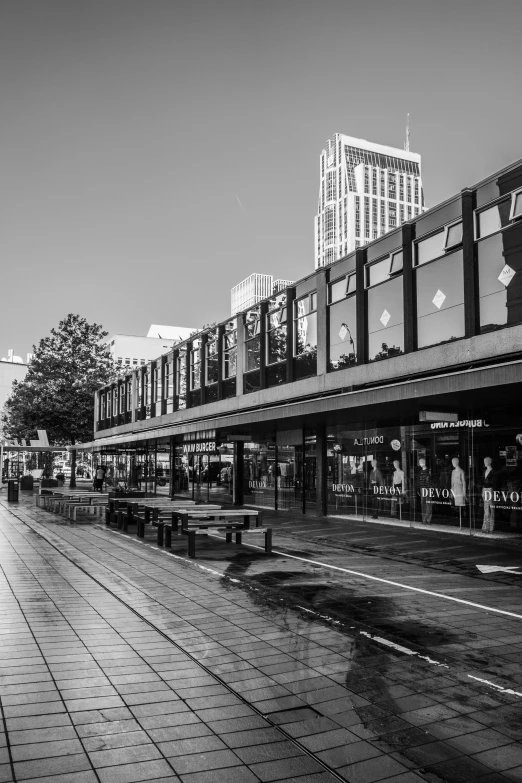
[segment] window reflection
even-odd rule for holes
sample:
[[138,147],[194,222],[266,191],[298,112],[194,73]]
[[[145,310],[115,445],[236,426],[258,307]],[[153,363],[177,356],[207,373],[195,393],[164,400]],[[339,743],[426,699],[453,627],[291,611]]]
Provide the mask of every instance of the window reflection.
[[491,236],[477,243],[479,283],[480,325],[481,332],[487,332],[509,324],[522,323],[522,249],[522,226],[516,226],[508,231]]
[[217,383],[218,379],[218,341],[216,332],[212,332],[208,334],[207,341],[205,348],[205,385]]
[[427,238],[417,243],[416,248],[416,264],[419,266],[428,262],[444,254],[445,231],[439,231],[438,233]]
[[511,200],[508,196],[500,202],[478,213],[476,217],[476,226],[477,238],[482,238],[497,232],[507,225],[508,225],[511,219],[510,215],[511,209]]
[[297,380],[317,373],[317,315],[316,310],[317,302],[315,292],[297,300],[294,304],[294,340],[295,374]]
[[329,370],[335,370],[356,364],[356,297],[352,296],[334,304],[329,307]]
[[403,280],[401,275],[368,291],[368,355],[369,361],[384,359],[403,353],[404,347]]
[[462,251],[460,250],[416,270],[417,316],[417,347],[421,348],[461,338],[465,335],[464,316],[463,262]]
[[223,336],[223,376],[225,380],[235,378],[237,371],[237,333],[236,322],[235,319],[228,322],[225,327],[225,333]]
[[246,312],[244,316],[245,334],[245,371],[247,372],[259,368],[261,359],[260,350],[260,308],[256,307]]

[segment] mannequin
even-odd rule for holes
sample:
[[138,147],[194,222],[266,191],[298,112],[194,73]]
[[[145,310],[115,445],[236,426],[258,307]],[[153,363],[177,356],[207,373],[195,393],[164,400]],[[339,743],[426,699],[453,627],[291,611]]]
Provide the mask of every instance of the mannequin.
[[383,486],[384,481],[382,473],[378,467],[378,463],[376,459],[371,461],[372,468],[369,479],[370,481],[370,490],[374,499],[374,513],[371,517],[375,519],[378,518],[378,512],[380,508],[380,502],[376,497],[374,491],[374,486]]
[[464,471],[459,465],[459,459],[455,457],[452,460],[453,470],[451,476],[451,489],[454,495],[454,499],[455,507],[460,508],[464,507],[466,504],[466,480]]
[[491,498],[494,485],[494,474],[491,457],[484,457],[484,467],[482,479],[482,494],[484,510],[483,524],[482,529],[485,532],[493,532],[495,527],[495,510]]
[[431,487],[431,474],[429,469],[427,466],[425,458],[419,458],[418,463],[419,470],[418,473],[417,480],[421,502],[421,506],[422,522],[427,525],[431,523],[433,512],[433,505],[429,498],[423,496],[422,489]]
[[394,471],[392,479],[393,488],[395,493],[392,498],[391,511],[391,516],[397,516],[397,510],[401,505],[401,496],[405,490],[405,474],[401,467],[399,460],[394,460],[393,463]]

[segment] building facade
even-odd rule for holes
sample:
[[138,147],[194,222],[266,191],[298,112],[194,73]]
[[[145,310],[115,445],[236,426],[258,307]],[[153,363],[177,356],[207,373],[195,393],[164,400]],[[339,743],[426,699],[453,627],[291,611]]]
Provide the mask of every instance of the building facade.
[[89,445],[110,468],[111,481],[146,490],[268,508],[413,526],[429,526],[469,534],[519,535],[522,528],[522,164],[521,160],[340,259],[214,327],[198,334],[97,393],[95,404],[96,439]]
[[253,306],[264,299],[284,289],[288,286],[293,284],[293,281],[281,280],[282,279],[274,280],[273,275],[254,273],[231,289],[231,316]]
[[320,157],[320,182],[317,214],[315,220],[315,268],[324,267],[418,216],[423,210],[424,203],[421,176],[421,156],[415,153],[373,143],[336,133],[328,142]]
[[177,327],[156,325],[152,324],[147,336],[117,334],[107,339],[110,349],[110,353],[116,363],[132,367],[142,366],[171,348],[173,344],[189,337],[189,335],[197,330],[186,327]]
[[20,362],[15,362],[10,359],[0,361],[0,412],[3,408],[6,401],[11,394],[13,381],[22,381],[26,376],[28,369],[28,365]]

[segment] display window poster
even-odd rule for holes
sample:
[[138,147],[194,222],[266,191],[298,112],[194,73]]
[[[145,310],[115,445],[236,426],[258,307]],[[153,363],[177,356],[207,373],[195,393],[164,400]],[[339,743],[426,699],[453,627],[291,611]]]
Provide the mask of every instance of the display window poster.
[[505,452],[506,462],[506,467],[516,467],[518,462],[518,451],[516,446],[506,446]]

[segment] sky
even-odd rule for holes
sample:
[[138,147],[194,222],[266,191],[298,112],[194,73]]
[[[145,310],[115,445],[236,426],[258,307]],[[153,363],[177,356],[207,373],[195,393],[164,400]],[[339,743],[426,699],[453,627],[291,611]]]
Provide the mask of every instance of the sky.
[[145,335],[151,323],[197,327],[229,316],[231,287],[255,271],[294,281],[314,271],[313,225],[317,207],[320,151],[335,132],[403,148],[406,113],[411,115],[411,150],[421,154],[426,205],[431,206],[522,157],[522,102],[520,98],[522,3],[518,0],[325,0],[138,0],[0,0],[0,359],[11,348],[22,357],[69,312],[77,313],[113,333]]

